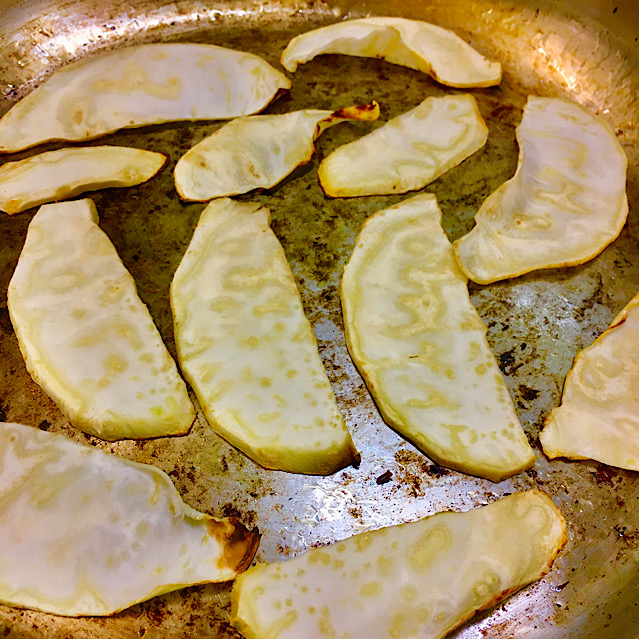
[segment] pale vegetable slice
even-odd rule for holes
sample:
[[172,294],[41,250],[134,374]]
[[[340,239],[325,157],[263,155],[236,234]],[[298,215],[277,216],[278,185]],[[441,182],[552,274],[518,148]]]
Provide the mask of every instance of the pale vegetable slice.
[[0,152],[13,152],[50,140],[83,140],[95,138],[123,128],[181,120],[224,119],[255,113],[263,109],[281,90],[290,88],[290,81],[258,56],[213,45],[186,43],[140,45],[99,54],[70,64],[57,72],[9,110],[0,121]]
[[439,639],[472,617],[477,611],[488,609],[521,588],[547,574],[557,554],[566,541],[565,519],[548,496],[536,489],[502,498],[489,505],[464,512],[443,512],[421,520],[363,533],[332,545],[315,548],[293,559],[275,564],[258,564],[237,578],[232,589],[231,624],[249,639],[325,639],[329,637],[380,639],[403,639],[409,637]]
[[373,215],[365,223],[343,275],[341,294],[348,349],[368,386],[386,422],[437,462],[445,466],[498,481],[531,466],[536,458],[520,425],[505,383],[486,339],[486,329],[469,298],[466,278],[457,266],[451,246],[440,224],[441,216],[435,196],[424,193]]
[[66,616],[109,615],[149,598],[193,584],[229,581],[249,566],[259,542],[258,531],[249,531],[235,518],[217,519],[193,509],[183,502],[168,476],[153,466],[132,462],[92,447],[73,442],[61,435],[18,424],[0,423],[0,503],[3,507],[0,522],[0,602],[13,606],[28,608]]
[[516,131],[520,149],[516,174],[490,195],[475,216],[476,225],[471,232],[454,243],[456,254],[466,275],[474,281],[483,284],[521,275],[534,270],[582,264],[596,256],[619,235],[627,217],[626,176],[627,159],[609,124],[575,102],[566,99],[530,97],[525,107],[522,121]]
[[358,456],[339,410],[320,358],[310,324],[304,314],[298,289],[282,248],[269,226],[269,210],[254,203],[240,203],[223,197],[213,201],[203,212],[188,249],[175,275],[171,289],[171,297],[179,362],[213,429],[255,461],[267,468],[310,474],[329,474],[359,460]]
[[561,405],[550,412],[540,437],[544,452],[549,458],[564,457],[572,459],[594,459],[612,466],[639,471],[639,293],[627,305],[614,320],[609,328],[597,338],[593,344],[578,354],[566,378]]
[[415,108],[391,120],[373,132],[355,141],[340,147],[321,162],[318,173],[321,186],[327,195],[333,197],[347,197],[399,193],[420,189],[436,179],[484,146],[487,138],[488,130],[478,110],[475,99],[469,95],[454,95],[450,96],[427,98]]
[[167,158],[164,154],[135,148],[115,146],[96,146],[79,148],[67,148],[43,153],[15,162],[8,162],[0,166],[0,210],[13,214],[44,203],[71,198],[87,191],[113,187],[127,187],[139,184],[152,178],[166,163]]
[[281,63],[289,72],[294,72],[299,64],[307,62],[321,54],[343,54],[364,57],[382,58],[390,62],[412,68],[428,74],[441,84],[457,87],[484,87],[498,84],[501,80],[501,65],[484,57],[452,31],[422,21],[390,17],[372,17],[345,21],[302,34],[292,39],[281,56]]
[[271,188],[280,182],[297,167],[310,161],[315,150],[313,143],[322,132],[333,125],[349,120],[375,121],[379,115],[379,105],[374,102],[368,105],[343,108],[334,112],[325,110],[302,110],[284,114],[251,116],[233,120],[189,150],[178,162],[175,169],[175,183],[179,196],[186,200],[206,201],[213,198],[239,194],[258,188]]
[[42,206],[31,221],[24,246],[8,290],[8,309],[27,368],[32,377],[56,403],[75,427],[103,439],[143,438],[182,434],[188,431],[196,415],[186,387],[153,322],[147,308],[138,297],[133,279],[120,260],[114,247],[97,223],[97,214],[93,201],[87,199]]

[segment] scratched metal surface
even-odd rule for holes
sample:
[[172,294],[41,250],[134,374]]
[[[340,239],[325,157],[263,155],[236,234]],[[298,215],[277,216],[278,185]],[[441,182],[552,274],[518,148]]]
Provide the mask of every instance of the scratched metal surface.
[[[74,430],[26,373],[6,310],[6,289],[34,211],[0,219],[0,418],[54,431],[141,462],[152,463],[169,473],[187,503],[210,513],[235,515],[263,532],[257,560],[278,562],[315,545],[329,543],[361,531],[415,519],[446,509],[465,510],[536,485],[549,493],[569,521],[569,540],[549,576],[474,619],[452,635],[458,639],[494,638],[639,638],[637,559],[639,555],[639,483],[635,474],[588,462],[546,461],[536,439],[544,415],[559,402],[563,379],[575,354],[595,338],[639,288],[638,239],[639,172],[637,136],[639,69],[635,55],[638,16],[633,1],[583,3],[438,0],[431,2],[260,3],[254,2],[69,2],[0,0],[0,114],[62,63],[105,47],[164,40],[210,42],[260,54],[277,67],[279,54],[293,34],[349,16],[394,14],[425,19],[455,30],[482,51],[504,63],[504,80],[499,88],[472,90],[491,132],[486,147],[425,189],[437,194],[451,241],[468,231],[480,202],[515,171],[517,152],[514,133],[527,95],[568,95],[607,117],[629,157],[628,191],[631,213],[620,238],[594,260],[580,267],[541,272],[485,287],[471,285],[472,300],[481,314],[524,427],[540,457],[532,470],[497,484],[440,468],[384,425],[346,351],[338,294],[339,277],[365,217],[402,197],[376,197],[330,200],[324,198],[316,179],[317,162],[331,150],[369,130],[366,124],[341,124],[320,137],[316,159],[272,191],[241,197],[261,201],[273,211],[273,228],[283,244],[300,287],[331,380],[363,464],[328,477],[308,477],[263,470],[212,433],[200,415],[188,437],[107,444]],[[177,123],[115,134],[99,141],[168,152],[171,161],[158,177],[137,188],[93,193],[102,223],[134,278],[170,350],[175,353],[168,297],[169,284],[204,205],[180,203],[173,188],[172,169],[181,154],[221,124],[217,123]],[[107,619],[70,619],[0,606],[0,637],[216,637],[228,639],[238,636],[228,624],[230,585],[197,586],[159,597]],[[411,108],[427,96],[450,92],[421,73],[377,61],[326,55],[299,68],[291,92],[266,110],[275,113],[301,108],[333,108],[377,99],[382,106],[382,122]]]

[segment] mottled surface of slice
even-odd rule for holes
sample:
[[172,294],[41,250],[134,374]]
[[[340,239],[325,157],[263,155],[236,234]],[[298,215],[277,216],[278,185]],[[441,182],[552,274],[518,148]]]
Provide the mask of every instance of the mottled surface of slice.
[[97,224],[97,212],[91,199],[42,206],[31,221],[24,247],[8,289],[8,309],[26,366],[32,377],[58,405],[70,422],[79,429],[104,439],[143,438],[186,433],[196,416],[185,385],[153,322],[147,308],[138,297],[135,284],[108,238]]
[[530,467],[535,456],[520,425],[505,383],[485,336],[486,329],[470,300],[465,277],[456,264],[452,248],[440,224],[441,214],[434,195],[423,194],[372,215],[365,223],[343,275],[341,293],[347,342],[351,356],[365,380],[386,422],[441,465],[497,481]]
[[129,147],[109,146],[95,146],[80,148],[66,148],[35,155],[20,161],[6,163],[0,166],[0,210],[13,214],[44,203],[67,199],[88,191],[112,187],[129,187],[149,180],[163,167],[167,159],[164,154]]
[[464,512],[443,512],[421,520],[363,533],[332,545],[315,548],[291,560],[276,564],[258,564],[236,579],[232,593],[231,624],[249,639],[324,639],[328,637],[383,639],[402,639],[408,637],[439,639],[481,610],[490,608],[509,595],[546,574],[566,539],[565,520],[549,497],[540,491],[532,490],[505,497],[489,505]]
[[269,210],[254,203],[240,203],[223,197],[214,201],[203,212],[188,249],[174,277],[171,294],[178,357],[184,374],[195,391],[208,420],[214,430],[258,463],[267,468],[310,474],[329,474],[358,461],[358,456],[339,410],[320,358],[310,324],[304,314],[298,289],[282,248],[269,226]]
[[289,72],[294,72],[299,64],[307,62],[318,55],[327,53],[379,58],[427,73],[441,84],[457,87],[484,87],[498,84],[501,80],[501,65],[486,58],[451,31],[423,21],[389,17],[372,17],[346,21],[304,33],[292,39],[281,56],[281,63]]
[[323,160],[318,171],[321,186],[326,194],[333,197],[345,197],[400,193],[420,189],[436,179],[481,148],[486,142],[488,130],[478,110],[475,99],[469,95],[453,95],[428,98],[415,108],[391,120],[373,132],[355,141],[340,147]]
[[566,99],[530,97],[525,107],[522,121],[516,131],[520,149],[516,173],[485,200],[475,217],[476,226],[471,232],[453,244],[462,269],[471,280],[483,284],[518,276],[538,269],[568,266],[584,263],[597,255],[619,235],[627,217],[626,176],[627,158],[612,129],[602,118],[593,114],[577,103]]
[[259,112],[282,90],[290,88],[290,81],[258,56],[213,45],[185,43],[139,45],[102,53],[72,63],[61,69],[14,106],[0,120],[0,152],[13,152],[50,140],[83,140],[95,138],[122,128],[180,120],[225,119]]
[[132,462],[92,447],[79,444],[61,436],[18,424],[0,423],[0,566],[0,603],[68,616],[109,615],[146,599],[193,584],[231,580],[249,565],[259,542],[258,532],[248,531],[236,518],[217,519],[193,509],[183,502],[168,476],[153,466]]

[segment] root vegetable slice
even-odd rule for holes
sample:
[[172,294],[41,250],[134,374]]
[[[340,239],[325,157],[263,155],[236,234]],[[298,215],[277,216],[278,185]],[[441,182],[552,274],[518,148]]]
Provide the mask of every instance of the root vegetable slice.
[[566,540],[565,520],[549,497],[540,491],[532,490],[502,498],[489,505],[464,512],[443,512],[421,520],[360,534],[335,544],[313,549],[293,559],[276,564],[257,564],[235,580],[232,592],[231,624],[249,639],[323,639],[327,637],[365,637],[369,639],[416,637],[440,639],[480,611],[490,608],[514,592],[545,575]]
[[639,471],[639,354],[639,293],[628,304],[614,320],[609,328],[590,346],[577,355],[572,368],[566,378],[561,405],[550,412],[540,436],[543,449],[548,458],[565,457],[572,459],[592,459],[617,467]]
[[397,193],[401,193],[422,188],[458,164],[481,148],[486,142],[488,130],[479,112],[474,98],[469,95],[455,95],[436,98],[428,98],[415,108],[389,121],[375,131],[355,141],[340,147],[323,160],[318,171],[320,183],[326,194],[332,197],[347,197]]
[[483,284],[521,275],[534,270],[580,264],[592,259],[619,235],[627,217],[626,176],[627,159],[612,130],[605,121],[578,104],[566,99],[529,97],[517,134],[520,150],[517,170],[513,178],[503,184],[483,203],[475,217],[476,226],[471,232],[454,243],[456,254],[466,275],[474,281]]
[[259,542],[258,531],[248,531],[236,518],[217,519],[193,509],[183,502],[168,476],[153,466],[132,462],[92,447],[76,443],[60,435],[17,424],[0,423],[0,501],[3,515],[0,519],[0,601],[5,604],[69,616],[92,615],[109,615],[146,599],[193,584],[231,580],[249,566]]
[[299,293],[283,250],[269,226],[269,210],[254,203],[240,203],[224,198],[213,201],[203,212],[188,249],[175,275],[171,290],[171,297],[179,362],[214,430],[258,463],[267,468],[310,474],[329,474],[359,460],[358,456],[339,410],[320,358],[310,324],[304,315]]
[[114,187],[126,187],[139,184],[152,178],[164,165],[167,159],[164,154],[134,148],[114,146],[96,146],[92,147],[61,149],[40,154],[19,161],[5,163],[0,168],[0,209],[10,214],[14,214],[44,203],[71,198],[86,191]]
[[8,289],[8,309],[28,372],[56,403],[75,427],[103,439],[144,438],[187,433],[195,415],[186,387],[153,322],[147,308],[138,297],[133,279],[120,260],[113,245],[97,224],[97,214],[93,201],[87,199],[42,206],[31,221],[24,247]]
[[99,54],[70,64],[60,70],[13,107],[0,120],[0,152],[13,152],[50,140],[87,140],[124,128],[181,120],[224,119],[255,113],[263,109],[281,90],[290,88],[290,81],[258,56],[213,45],[182,43],[140,45]]
[[368,105],[344,108],[334,112],[323,110],[304,110],[278,115],[261,115],[235,119],[189,150],[178,162],[175,169],[175,184],[180,197],[187,200],[205,201],[213,198],[244,193],[257,188],[270,188],[276,185],[297,167],[310,161],[315,150],[313,143],[322,132],[333,125],[349,120],[375,121],[379,115],[379,105],[374,102]]
[[340,54],[379,58],[426,73],[442,84],[455,87],[484,87],[498,84],[501,80],[501,65],[485,58],[452,31],[421,21],[388,17],[373,17],[342,22],[302,34],[292,39],[281,56],[281,63],[289,72],[294,72],[300,63],[304,63],[321,54]]
[[385,421],[441,465],[497,481],[530,467],[535,457],[515,413],[506,385],[485,337],[486,329],[469,298],[466,279],[457,266],[451,246],[440,225],[441,214],[435,196],[424,193],[370,216],[357,239],[355,249],[344,271],[341,292],[347,342],[351,354],[374,397]]

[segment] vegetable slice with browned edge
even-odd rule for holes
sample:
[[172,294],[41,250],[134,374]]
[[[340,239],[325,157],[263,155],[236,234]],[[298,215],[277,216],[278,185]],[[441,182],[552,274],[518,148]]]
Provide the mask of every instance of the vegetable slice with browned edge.
[[181,120],[226,119],[262,111],[281,90],[290,88],[290,80],[258,56],[213,45],[189,43],[139,45],[101,53],[72,63],[58,71],[9,110],[0,120],[0,152],[13,152],[51,140],[88,140],[124,128]]
[[196,416],[184,383],[146,307],[137,295],[136,286],[106,234],[98,227],[96,207],[90,199],[43,205],[31,221],[24,246],[8,289],[8,309],[27,369],[33,378],[57,404],[72,424],[83,431],[107,440],[130,438],[138,439],[187,433]]
[[110,615],[139,602],[189,585],[230,580],[249,566],[259,543],[257,530],[249,531],[235,518],[217,519],[193,509],[183,502],[169,477],[162,471],[150,465],[133,462],[93,447],[77,443],[61,435],[18,424],[0,423],[0,502],[3,506],[0,521],[0,603],[69,616],[92,615]]
[[182,199],[200,201],[243,193],[259,188],[271,188],[280,182],[297,167],[310,161],[315,150],[313,143],[324,130],[338,123],[350,120],[374,121],[379,115],[379,105],[374,102],[367,105],[343,108],[336,111],[318,110],[302,110],[284,114],[251,116],[236,119],[225,125],[189,150],[178,162],[175,169],[175,182],[178,193]]
[[232,589],[231,624],[249,639],[325,639],[330,636],[375,639],[402,639],[409,637],[440,639],[481,610],[489,609],[511,594],[548,573],[557,554],[566,541],[565,519],[548,496],[536,489],[501,498],[489,505],[464,512],[443,512],[420,520],[362,533],[338,543],[312,549],[294,559],[274,564],[258,564],[237,578]]
[[0,166],[0,210],[14,214],[44,203],[68,199],[87,191],[115,187],[127,187],[137,185],[150,179],[163,167],[167,159],[164,154],[135,148],[103,145],[99,146],[61,149],[43,153],[15,162],[8,162]]
[[195,391],[212,429],[264,467],[306,474],[330,474],[350,464],[357,463],[359,458],[338,407],[320,358],[310,324],[304,314],[299,292],[282,247],[269,226],[270,212],[257,203],[242,203],[221,197],[212,202],[202,214],[190,244],[175,275],[171,288],[171,297],[178,357],[182,370]]
[[422,21],[391,17],[371,17],[341,22],[304,33],[292,39],[281,56],[281,63],[289,72],[294,72],[299,64],[307,62],[321,54],[338,54],[379,58],[429,74],[439,83],[455,87],[485,87],[498,84],[501,80],[501,65],[484,57],[452,31]]
[[486,338],[486,329],[469,298],[466,279],[456,263],[452,248],[440,224],[441,214],[434,195],[424,193],[368,217],[357,239],[355,248],[345,269],[341,285],[341,296],[348,348],[354,361],[365,380],[386,422],[441,465],[497,481],[530,467],[536,458],[520,425],[505,383]]

